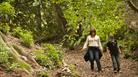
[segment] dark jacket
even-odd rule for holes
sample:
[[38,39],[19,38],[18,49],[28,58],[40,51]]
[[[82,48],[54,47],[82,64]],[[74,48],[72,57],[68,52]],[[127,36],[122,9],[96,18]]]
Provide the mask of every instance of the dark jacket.
[[117,44],[117,40],[113,41],[115,42],[109,41],[107,44],[107,46],[110,51],[110,54],[113,55],[118,55],[119,53],[119,49]]

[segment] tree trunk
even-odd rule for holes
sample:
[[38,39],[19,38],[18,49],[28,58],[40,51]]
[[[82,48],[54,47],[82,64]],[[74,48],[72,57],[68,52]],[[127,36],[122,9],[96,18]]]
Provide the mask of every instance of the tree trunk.
[[42,2],[41,0],[40,0],[40,4],[37,6],[36,7],[35,16],[36,22],[35,20],[36,29],[39,33],[42,29],[41,24],[42,23],[41,14]]
[[62,29],[63,33],[66,33],[67,20],[66,19],[64,16],[64,14],[61,8],[58,4],[54,4],[55,11],[57,15],[57,19],[59,26],[62,26]]

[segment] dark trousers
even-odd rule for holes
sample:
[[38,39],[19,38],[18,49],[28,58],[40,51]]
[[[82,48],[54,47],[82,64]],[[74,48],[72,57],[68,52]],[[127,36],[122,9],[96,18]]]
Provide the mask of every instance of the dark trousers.
[[99,49],[95,48],[90,48],[88,49],[89,53],[88,51],[89,55],[89,60],[91,64],[91,68],[93,71],[94,67],[94,60],[95,60],[97,65],[98,71],[101,71],[100,56],[99,57],[100,52]]
[[112,63],[113,69],[114,70],[115,70],[119,71],[120,69],[120,63],[119,59],[119,55],[120,54],[116,55],[111,54]]

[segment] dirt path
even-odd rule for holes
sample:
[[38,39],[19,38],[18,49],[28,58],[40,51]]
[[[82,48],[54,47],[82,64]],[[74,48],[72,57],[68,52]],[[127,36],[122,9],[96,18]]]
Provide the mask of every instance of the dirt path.
[[95,71],[91,71],[89,64],[89,62],[86,63],[83,58],[83,55],[86,53],[84,52],[70,51],[72,52],[69,52],[65,54],[65,61],[68,65],[72,64],[76,64],[77,66],[77,70],[80,74],[81,77],[138,77],[138,62],[134,61],[130,59],[124,59],[121,54],[121,62],[120,60],[121,64],[121,69],[120,73],[113,73],[112,68],[111,60],[106,51],[105,53],[104,53],[102,58],[101,60],[102,68],[103,72],[99,73],[96,72],[96,63],[95,65],[95,69],[94,69]]

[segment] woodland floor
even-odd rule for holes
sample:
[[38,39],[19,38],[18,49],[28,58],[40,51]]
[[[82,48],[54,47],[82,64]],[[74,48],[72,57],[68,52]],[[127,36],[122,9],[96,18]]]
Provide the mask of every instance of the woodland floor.
[[[112,64],[110,57],[110,55],[106,52],[103,53],[103,56],[101,60],[102,70],[103,71],[99,73],[95,71],[97,70],[96,67],[96,62],[95,65],[94,71],[91,71],[90,67],[89,62],[85,62],[83,58],[83,57],[85,53],[86,52],[72,51],[71,51],[65,54],[65,59],[64,57],[65,62],[69,65],[71,64],[75,64],[77,68],[75,69],[79,72],[80,76],[81,77],[138,77],[138,61],[135,61],[131,59],[125,59],[123,58],[123,54],[121,54],[120,61],[121,65],[121,69],[119,73],[114,73],[112,70],[112,66],[111,62]],[[53,76],[51,77],[55,77],[57,76],[53,74]]]
[[[79,72],[80,76],[81,77],[138,77],[138,61],[135,61],[131,59],[124,59],[122,54],[121,56],[121,60],[120,58],[121,62],[120,60],[121,64],[121,69],[119,73],[114,73],[112,70],[112,66],[110,57],[107,52],[104,53],[101,60],[102,68],[102,72],[99,73],[95,71],[97,70],[96,67],[96,62],[95,65],[94,71],[91,71],[89,64],[89,62],[85,62],[83,58],[83,56],[85,53],[86,52],[71,51],[66,53],[65,52],[65,56],[64,59],[67,64],[68,65],[75,64],[76,66],[76,70]],[[0,77],[30,77],[28,76],[23,72],[19,71],[19,72],[17,71],[13,73],[9,74],[11,73],[4,72],[1,68],[0,71]],[[59,69],[55,69],[57,70],[53,70],[49,73],[51,73],[51,76],[49,77],[57,77],[57,72],[58,74]]]
[[[95,71],[98,69],[96,69],[96,65],[95,63],[95,67],[94,71],[91,71],[90,67],[89,62],[85,62],[83,58],[84,54],[87,52],[83,51],[85,52],[81,52],[76,50],[72,50],[74,51],[69,51],[64,54],[64,60],[67,65],[75,64],[76,66],[76,70],[79,72],[80,76],[81,77],[138,77],[138,61],[135,61],[131,59],[125,59],[123,58],[123,54],[121,54],[120,62],[121,64],[121,69],[119,73],[114,73],[112,70],[112,63],[110,57],[110,55],[106,52],[104,52],[101,60],[102,70],[103,71],[99,73]],[[25,72],[21,71],[16,71],[11,73],[7,72],[5,72],[5,70],[0,67],[0,77],[29,77]],[[36,45],[34,45],[34,47],[30,49],[28,49],[19,44],[20,43],[19,39],[13,38],[15,37],[7,36],[7,42],[11,44],[15,44],[23,48],[24,51],[28,52],[28,53],[32,51],[32,50],[39,49],[40,46]],[[56,76],[59,70],[60,69],[56,69],[51,71],[50,70],[51,76],[49,77],[58,77]],[[33,65],[33,63],[29,63],[32,65]]]

